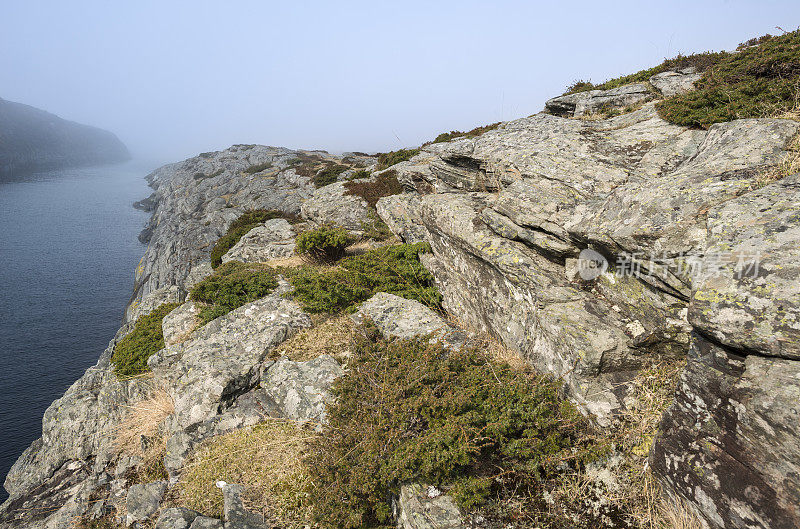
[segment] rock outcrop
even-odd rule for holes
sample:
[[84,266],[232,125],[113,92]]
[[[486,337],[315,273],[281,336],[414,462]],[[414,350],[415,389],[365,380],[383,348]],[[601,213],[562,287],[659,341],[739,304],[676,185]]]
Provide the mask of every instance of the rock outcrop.
[[65,120],[49,113],[30,106],[0,99],[0,181],[13,179],[33,172],[124,161],[130,158],[127,149],[113,133],[97,128]]
[[[505,123],[479,136],[425,145],[417,156],[392,167],[406,192],[380,199],[376,212],[404,242],[428,242],[432,251],[419,257],[436,280],[446,311],[466,327],[495,337],[533,366],[562,380],[565,393],[601,426],[612,425],[630,403],[630,384],[640,370],[661,362],[688,359],[672,406],[664,416],[648,461],[667,492],[690,503],[711,528],[786,528],[800,525],[800,267],[800,174],[768,179],[765,172],[783,161],[800,125],[790,119],[741,119],[697,130],[667,123],[658,116],[653,99],[691,89],[698,76],[691,70],[659,73],[646,83],[573,94],[549,100],[546,112]],[[202,441],[277,417],[324,424],[331,385],[347,369],[327,355],[303,363],[277,357],[276,347],[312,321],[287,294],[291,287],[281,279],[274,292],[199,327],[198,307],[190,301],[173,310],[162,322],[165,347],[149,358],[152,380],[118,380],[109,364],[115,343],[131,330],[133,320],[166,302],[182,302],[193,285],[211,273],[209,248],[245,209],[276,209],[303,216],[309,225],[335,223],[357,232],[371,213],[363,199],[346,194],[341,181],[316,189],[311,178],[330,164],[369,165],[369,157],[254,146],[236,146],[161,168],[147,177],[155,193],[140,205],[154,211],[143,237],[150,243],[137,271],[135,291],[124,325],[98,362],[45,412],[42,436],[17,461],[4,483],[11,497],[0,509],[0,527],[52,528],[90,512],[91,495],[110,489],[116,504],[128,500],[130,519],[154,518],[161,482],[131,487],[124,474],[136,461],[121,461],[112,435],[128,408],[146,397],[156,382],[174,401],[174,412],[158,427],[167,440],[164,464],[171,485],[179,479],[186,459]],[[360,306],[354,320],[369,319],[388,338],[430,337],[455,350],[469,338],[423,304],[380,292]],[[396,514],[400,527],[462,527],[461,514],[448,496],[435,489],[400,483]],[[261,527],[265,521],[243,509],[240,485],[220,483],[226,501],[224,522],[187,509],[160,508],[155,527]],[[290,255],[298,228],[279,218],[255,228],[227,253],[223,260],[261,261]],[[609,119],[573,119],[611,106],[627,112]]]

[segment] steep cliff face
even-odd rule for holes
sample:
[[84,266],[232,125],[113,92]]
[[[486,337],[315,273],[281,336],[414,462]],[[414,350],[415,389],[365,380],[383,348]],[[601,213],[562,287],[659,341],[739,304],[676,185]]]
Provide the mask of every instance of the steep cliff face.
[[64,120],[54,115],[30,106],[0,99],[0,179],[7,180],[33,172],[46,170],[123,161],[130,158],[128,151],[115,135],[108,131]]

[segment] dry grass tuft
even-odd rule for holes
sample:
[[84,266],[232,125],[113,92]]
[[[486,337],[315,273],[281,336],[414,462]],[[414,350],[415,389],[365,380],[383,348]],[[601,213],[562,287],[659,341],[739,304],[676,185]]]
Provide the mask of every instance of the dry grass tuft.
[[290,529],[307,526],[311,517],[311,507],[308,501],[308,492],[311,485],[303,460],[309,442],[315,435],[289,420],[272,419],[265,423],[211,439],[198,449],[184,468],[181,478],[176,487],[179,503],[209,516],[221,517],[223,509],[222,493],[216,486],[217,481],[242,484],[245,488],[243,501],[247,509],[264,515],[269,525]]
[[325,354],[333,355],[340,362],[346,361],[353,348],[353,339],[356,327],[355,323],[346,315],[331,316],[315,315],[312,319],[313,324],[311,328],[303,329],[288,340],[282,343],[273,353],[274,357],[285,356],[294,361],[307,361]]
[[114,445],[117,453],[139,458],[141,462],[132,478],[137,482],[145,483],[163,479],[167,476],[163,461],[166,453],[166,437],[161,430],[161,426],[166,418],[174,413],[174,403],[171,397],[165,390],[159,388],[153,390],[149,397],[129,407],[129,411],[121,423],[116,427]]
[[683,501],[674,502],[670,500],[663,500],[661,506],[661,517],[665,524],[664,529],[701,529],[702,525],[696,513]]
[[798,135],[788,144],[786,154],[781,162],[758,175],[744,188],[741,190],[740,194],[756,190],[789,176],[800,172],[800,135]]

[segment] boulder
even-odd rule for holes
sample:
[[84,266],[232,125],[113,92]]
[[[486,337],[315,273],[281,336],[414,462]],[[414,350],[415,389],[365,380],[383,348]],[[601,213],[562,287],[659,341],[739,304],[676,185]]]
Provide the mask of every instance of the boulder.
[[714,344],[697,334],[693,339],[687,367],[678,386],[674,403],[664,416],[650,456],[650,465],[668,490],[695,505],[713,529],[743,529],[748,528],[779,529],[800,526],[800,431],[800,361],[743,354]]
[[685,93],[694,89],[694,84],[701,79],[702,75],[697,73],[694,68],[688,68],[677,71],[668,71],[657,74],[649,78],[649,82],[666,98]]
[[157,481],[146,484],[134,484],[128,490],[126,504],[127,515],[126,520],[127,525],[148,519],[158,511],[162,498],[168,484],[163,481]]
[[171,391],[175,405],[174,429],[183,429],[212,418],[231,405],[237,397],[251,390],[258,382],[270,351],[295,333],[298,329],[310,326],[310,319],[295,302],[284,297],[291,287],[282,280],[280,286],[270,295],[240,307],[212,321],[194,332],[190,339],[167,347],[150,357],[148,364]]
[[329,224],[343,227],[349,230],[359,232],[364,230],[364,225],[370,222],[370,209],[367,203],[363,198],[348,194],[343,182],[336,182],[315,190],[309,198],[301,205],[301,213],[303,217],[317,224]]
[[607,90],[592,90],[559,96],[548,100],[545,105],[546,110],[552,114],[564,117],[579,117],[587,114],[596,113],[605,108],[622,108],[646,102],[656,97],[645,84],[635,83]]
[[263,224],[252,229],[239,240],[222,258],[222,262],[234,261],[249,262],[263,262],[273,259],[293,256],[294,252],[296,234],[291,224],[285,219],[270,219]]
[[462,522],[461,513],[452,498],[433,487],[428,487],[418,484],[402,485],[396,508],[397,525],[399,529],[459,529],[466,527]]
[[204,516],[199,516],[194,519],[189,529],[223,529],[224,525],[222,521],[217,519]]
[[449,347],[458,347],[464,344],[466,338],[465,334],[446,323],[437,313],[416,300],[410,300],[388,293],[378,293],[362,304],[353,318],[356,323],[360,323],[366,318],[372,321],[384,336],[405,339],[409,339],[427,335]]
[[326,404],[331,400],[330,388],[334,380],[345,373],[338,362],[330,355],[324,355],[305,362],[297,362],[282,358],[276,361],[264,374],[261,381],[261,386],[269,397],[276,403],[283,417],[301,421],[311,421],[320,426],[326,419]]

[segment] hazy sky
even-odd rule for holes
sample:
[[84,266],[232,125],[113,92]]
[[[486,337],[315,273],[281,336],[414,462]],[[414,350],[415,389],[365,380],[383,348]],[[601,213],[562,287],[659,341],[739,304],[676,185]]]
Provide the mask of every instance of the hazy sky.
[[259,1],[69,1],[3,0],[0,9],[0,97],[36,106],[73,120],[115,131],[137,157],[170,161],[239,143],[258,143],[299,148],[374,151],[417,145],[441,132],[524,116],[540,111],[546,98],[559,94],[570,81],[583,77],[598,81],[651,66],[679,52],[731,49],[746,38],[776,31],[775,25],[790,31],[800,25],[800,1],[770,1],[549,1],[343,2]]

